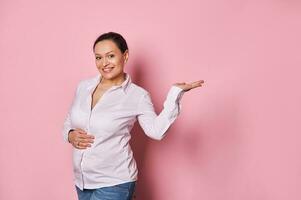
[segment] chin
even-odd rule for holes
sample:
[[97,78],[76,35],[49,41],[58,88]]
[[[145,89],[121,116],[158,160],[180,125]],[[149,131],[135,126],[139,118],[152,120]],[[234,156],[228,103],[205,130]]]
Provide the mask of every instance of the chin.
[[106,79],[113,79],[119,77],[122,73],[123,75],[123,71],[119,72],[121,71],[113,71],[110,73],[106,73],[102,71],[99,70],[102,77],[104,77]]
[[110,79],[114,79],[115,78],[119,76],[115,74],[111,74],[101,73],[101,76],[108,80]]

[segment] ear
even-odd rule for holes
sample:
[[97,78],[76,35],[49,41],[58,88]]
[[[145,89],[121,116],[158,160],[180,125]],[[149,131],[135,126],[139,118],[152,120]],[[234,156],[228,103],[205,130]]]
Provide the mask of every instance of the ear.
[[130,51],[126,50],[123,55],[124,57],[124,62],[125,64],[128,60],[129,56],[129,52]]

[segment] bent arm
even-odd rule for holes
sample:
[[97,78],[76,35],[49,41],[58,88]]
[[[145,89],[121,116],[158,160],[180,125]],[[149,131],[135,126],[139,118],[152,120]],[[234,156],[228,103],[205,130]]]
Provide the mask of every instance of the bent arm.
[[65,142],[69,142],[68,137],[70,131],[73,130],[71,127],[70,112],[70,110],[67,114],[67,118],[66,116],[64,123],[63,124],[62,136],[63,134],[63,139]]
[[180,99],[181,99],[184,93],[184,90],[176,86],[172,86],[170,89],[164,102],[163,109],[158,116],[156,113],[149,93],[144,94],[144,95],[140,100],[138,107],[138,114],[137,118],[140,125],[144,131],[146,135],[153,139],[160,140],[164,137],[171,124],[173,123],[179,114],[181,109]]
[[71,124],[71,119],[70,114],[71,116],[71,110],[74,104],[75,104],[76,98],[78,96],[80,84],[78,84],[76,91],[74,94],[73,100],[70,106],[66,117],[65,118],[64,123],[63,121],[62,133],[63,139],[65,142],[69,142],[68,137],[69,132],[73,129],[73,128]]

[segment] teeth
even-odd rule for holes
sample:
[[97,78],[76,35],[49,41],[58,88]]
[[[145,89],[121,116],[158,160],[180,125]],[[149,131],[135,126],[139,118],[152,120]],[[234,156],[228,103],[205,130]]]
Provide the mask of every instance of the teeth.
[[109,67],[111,68],[104,68],[103,70],[104,72],[108,72],[112,71],[113,67]]

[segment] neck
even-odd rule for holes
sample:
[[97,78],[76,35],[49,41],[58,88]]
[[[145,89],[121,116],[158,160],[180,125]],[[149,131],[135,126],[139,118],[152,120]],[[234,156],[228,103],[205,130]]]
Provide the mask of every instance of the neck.
[[108,87],[113,86],[120,85],[124,82],[126,78],[126,74],[124,73],[121,74],[121,75],[117,77],[112,80],[110,79],[106,79],[103,77],[101,78],[101,82],[100,82],[103,86]]

